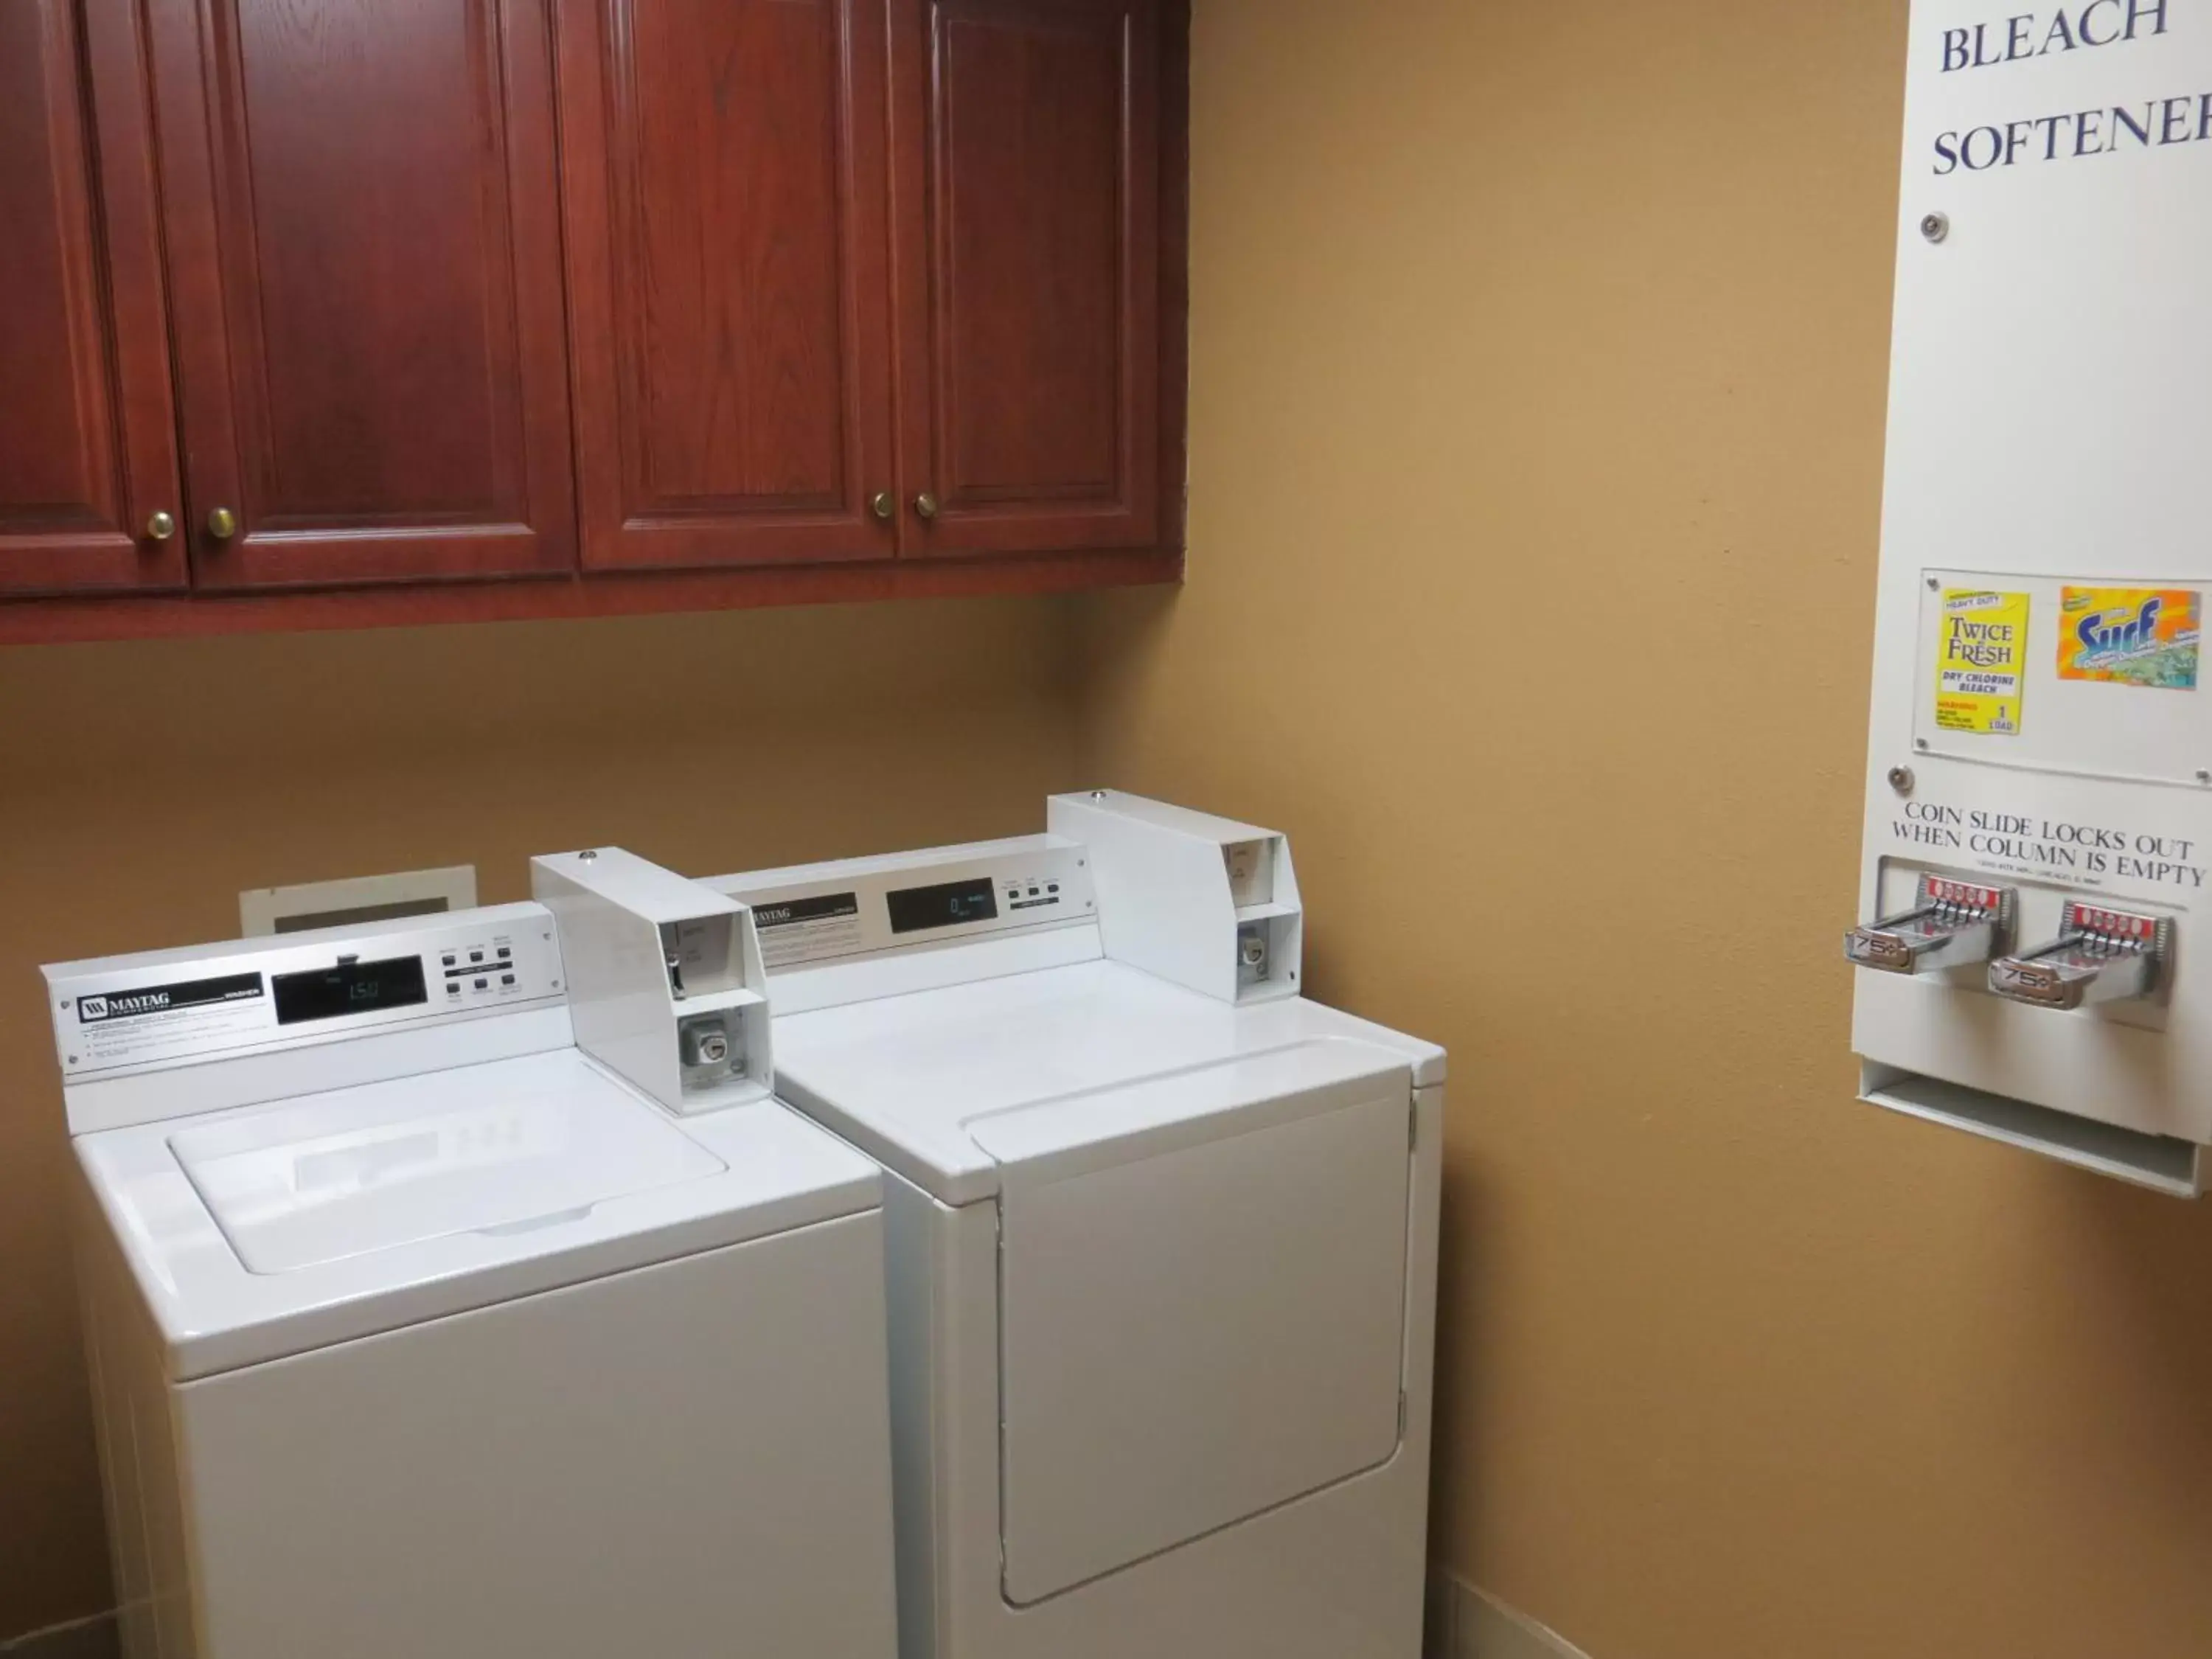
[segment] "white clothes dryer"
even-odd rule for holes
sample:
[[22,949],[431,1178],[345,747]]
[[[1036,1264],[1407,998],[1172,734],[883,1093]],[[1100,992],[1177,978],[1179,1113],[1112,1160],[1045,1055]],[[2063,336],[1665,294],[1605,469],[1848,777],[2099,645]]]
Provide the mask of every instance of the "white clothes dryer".
[[1415,1659],[1422,1635],[1444,1053],[1298,995],[1302,913],[1286,841],[1271,832],[1121,794],[1055,799],[1047,836],[716,878],[708,884],[753,906],[772,986],[781,1097],[877,1158],[890,1174],[885,1211],[902,1659]]

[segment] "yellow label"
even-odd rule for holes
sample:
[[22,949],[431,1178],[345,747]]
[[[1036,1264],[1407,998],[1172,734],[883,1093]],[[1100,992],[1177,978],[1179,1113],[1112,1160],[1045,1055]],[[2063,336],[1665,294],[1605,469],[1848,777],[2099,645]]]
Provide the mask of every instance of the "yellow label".
[[1936,707],[1936,725],[1943,731],[2016,736],[2021,730],[2030,605],[2028,594],[1952,588],[1943,592]]

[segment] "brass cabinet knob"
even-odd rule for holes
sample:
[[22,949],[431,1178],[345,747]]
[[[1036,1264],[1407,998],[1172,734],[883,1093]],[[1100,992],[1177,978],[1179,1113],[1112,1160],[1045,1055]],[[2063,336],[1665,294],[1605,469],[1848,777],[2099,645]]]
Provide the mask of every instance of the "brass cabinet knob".
[[924,492],[915,498],[914,507],[917,514],[925,520],[933,520],[937,517],[939,508],[938,499],[931,493]]
[[177,526],[174,517],[167,510],[157,510],[149,518],[145,527],[146,538],[155,543],[167,542],[175,534]]
[[889,491],[878,491],[870,498],[870,508],[875,517],[879,520],[888,521],[894,516],[896,507],[895,496]]
[[219,542],[231,539],[237,532],[238,522],[235,514],[228,507],[219,507],[210,512],[205,523],[210,536]]

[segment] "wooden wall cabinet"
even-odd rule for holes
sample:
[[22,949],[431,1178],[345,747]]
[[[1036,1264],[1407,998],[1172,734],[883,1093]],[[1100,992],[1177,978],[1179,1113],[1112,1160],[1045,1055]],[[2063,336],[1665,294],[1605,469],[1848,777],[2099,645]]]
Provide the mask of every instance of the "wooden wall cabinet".
[[1158,0],[895,0],[893,112],[902,252],[898,304],[908,504],[927,494],[934,510],[915,515],[911,546],[930,554],[1048,548],[1129,548],[1152,544],[1160,529],[1161,36]]
[[0,594],[173,589],[186,584],[174,417],[139,40],[126,6],[58,0],[5,0],[0,6]]
[[13,0],[0,17],[0,639],[555,615],[1171,580],[1181,572],[1186,0]]
[[541,0],[152,0],[154,71],[196,586],[209,589],[561,572],[573,567],[574,543],[550,43]]
[[599,568],[886,558],[896,555],[895,514],[878,514],[877,498],[896,488],[892,441],[884,34],[880,9],[855,0],[562,0],[560,17],[565,167],[586,563]]

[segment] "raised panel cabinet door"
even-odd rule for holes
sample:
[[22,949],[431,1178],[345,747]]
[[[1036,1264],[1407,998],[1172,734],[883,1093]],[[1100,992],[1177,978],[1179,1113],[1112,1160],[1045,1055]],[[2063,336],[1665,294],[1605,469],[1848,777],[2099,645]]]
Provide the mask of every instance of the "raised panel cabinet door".
[[1160,527],[1161,0],[892,0],[896,173],[906,546],[921,553],[973,553],[1153,546]]
[[639,568],[890,557],[896,546],[886,134],[887,21],[878,0],[560,0],[563,182],[578,404],[578,455],[586,566]]
[[187,580],[182,540],[174,528],[180,507],[142,46],[133,6],[58,0],[0,0],[0,594],[179,587]]
[[202,588],[332,585],[562,572],[574,568],[575,530],[559,235],[550,0],[146,0],[154,25],[155,78],[196,582]]

